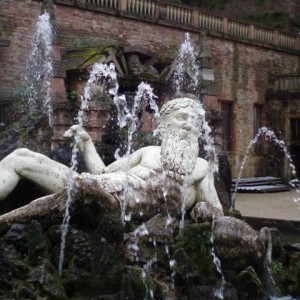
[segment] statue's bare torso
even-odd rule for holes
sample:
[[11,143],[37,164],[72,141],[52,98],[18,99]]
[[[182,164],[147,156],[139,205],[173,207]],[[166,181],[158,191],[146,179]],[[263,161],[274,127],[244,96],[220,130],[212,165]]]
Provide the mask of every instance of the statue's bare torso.
[[[206,184],[206,177],[208,173],[208,164],[206,160],[198,158],[194,169],[192,173],[182,178],[180,182],[167,176],[163,169],[161,161],[161,146],[149,146],[138,150],[128,157],[116,161],[104,169],[102,174],[96,176],[100,182],[109,180],[113,185],[115,179],[116,191],[120,190],[119,180],[123,181],[122,189],[130,189],[126,204],[128,210],[135,211],[151,211],[163,206],[172,206],[173,209],[181,209],[183,202],[186,209],[191,208],[197,201],[204,201],[205,191],[201,187],[201,183]],[[217,196],[213,194],[212,201]],[[124,175],[124,179],[120,178]],[[168,203],[169,200],[173,203]]]

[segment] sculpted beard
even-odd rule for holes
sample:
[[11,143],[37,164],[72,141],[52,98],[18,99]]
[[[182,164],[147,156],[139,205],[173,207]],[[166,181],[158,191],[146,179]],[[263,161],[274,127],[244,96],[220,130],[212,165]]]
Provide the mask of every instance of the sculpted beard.
[[161,147],[161,156],[163,168],[167,176],[178,181],[183,181],[185,176],[191,174],[196,164],[199,149],[198,144],[198,139],[197,135],[189,131],[182,130],[178,132],[168,130],[164,137]]

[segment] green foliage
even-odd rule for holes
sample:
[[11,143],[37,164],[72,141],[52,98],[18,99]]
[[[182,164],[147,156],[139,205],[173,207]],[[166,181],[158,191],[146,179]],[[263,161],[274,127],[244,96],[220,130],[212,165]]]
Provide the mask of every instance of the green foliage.
[[219,8],[221,8],[222,9],[224,2],[223,0],[185,0],[173,0],[171,1],[175,4],[184,4],[196,6],[202,8],[213,10]]
[[110,46],[98,46],[80,45],[78,48],[78,50],[70,51],[66,54],[66,59],[70,60],[71,61],[75,60],[79,62],[78,63],[77,66],[74,66],[75,70],[77,68],[87,68],[91,66],[96,62],[97,62],[102,59],[107,55],[109,51],[113,51],[117,54],[121,49],[120,47]]
[[72,104],[76,104],[78,100],[78,96],[76,91],[74,90],[70,92],[65,91],[67,92],[65,92],[66,97],[70,102]]
[[264,4],[265,0],[255,0],[254,3],[255,1],[255,5],[259,6]]
[[133,299],[134,297],[137,299],[144,299],[146,294],[146,287],[142,279],[142,277],[141,270],[137,268],[129,268],[131,269],[127,269],[127,273],[125,277],[124,284],[124,288],[125,294],[127,299]]
[[300,14],[296,14],[291,20],[291,23],[292,29],[295,33],[299,34],[300,30]]
[[187,230],[183,229],[181,231],[176,238],[176,247],[185,249],[194,256],[194,254],[196,258],[200,253],[200,256],[207,255],[207,253],[210,253],[210,233],[207,231],[200,231],[196,232],[196,236],[189,233],[195,233],[195,231],[191,230]]
[[171,0],[172,3],[177,4],[182,4],[182,1],[180,0]]
[[274,275],[279,276],[280,276],[280,277],[284,275],[284,267],[282,263],[283,262],[281,262],[277,260],[273,260],[272,263],[272,270]]
[[296,14],[291,20],[292,25],[296,27],[300,28],[300,14]]
[[133,231],[141,225],[141,222],[135,221],[129,221],[131,222],[126,222],[125,225],[125,232],[131,232]]
[[238,276],[241,288],[244,291],[249,295],[249,299],[261,299],[262,293],[262,287],[261,282],[258,276],[252,266],[249,266],[241,272]]
[[285,11],[279,10],[274,10],[272,11],[268,11],[256,13],[248,15],[247,19],[250,21],[262,24],[262,25],[276,29],[281,29],[285,28],[286,24],[285,25],[286,21],[284,19],[286,15]]

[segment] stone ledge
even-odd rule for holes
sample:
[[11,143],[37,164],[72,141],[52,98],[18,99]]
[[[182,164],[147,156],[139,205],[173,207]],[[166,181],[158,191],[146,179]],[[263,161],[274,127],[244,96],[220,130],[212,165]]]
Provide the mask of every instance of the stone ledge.
[[292,220],[286,220],[274,219],[262,218],[246,216],[243,216],[243,217],[247,223],[251,225],[254,229],[259,229],[263,227],[275,227],[279,229],[280,231],[285,232],[296,233],[300,233],[300,221]]

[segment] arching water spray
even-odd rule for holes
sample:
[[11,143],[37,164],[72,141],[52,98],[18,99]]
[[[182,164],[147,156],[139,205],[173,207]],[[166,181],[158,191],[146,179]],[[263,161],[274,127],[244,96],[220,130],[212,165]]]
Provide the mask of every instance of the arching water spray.
[[90,76],[88,80],[84,89],[83,95],[81,97],[81,106],[77,117],[77,121],[80,126],[84,126],[84,114],[88,111],[90,102],[93,95],[93,87],[98,86],[97,92],[104,94],[108,94],[112,96],[114,101],[117,101],[117,94],[119,86],[117,80],[117,75],[115,70],[115,66],[112,62],[109,65],[101,63],[95,63],[92,68],[90,72]]
[[[154,117],[157,123],[159,119],[159,111],[156,102],[157,97],[154,93],[150,85],[143,82],[138,86],[138,89],[134,98],[134,102],[132,107],[130,110],[126,101],[125,95],[115,97],[116,99],[115,103],[118,108],[118,119],[120,128],[125,128],[123,127],[128,126],[127,138],[127,147],[124,156],[120,156],[120,148],[117,149],[115,153],[115,158],[118,159],[123,158],[127,159],[127,168],[129,171],[129,162],[128,158],[132,151],[133,137],[137,130],[139,126],[140,122],[139,116],[142,111],[143,107],[146,102],[154,113]],[[128,201],[131,198],[138,202],[139,200],[136,196],[133,189],[127,184],[125,184],[124,189],[124,202],[122,202],[121,209],[122,221],[131,221],[131,212],[126,213]]]
[[185,40],[181,45],[178,52],[174,70],[172,78],[173,80],[173,84],[175,88],[175,97],[181,96],[184,90],[191,93],[195,92],[198,88],[199,82],[200,70],[196,58],[194,48],[190,41],[189,33],[185,33]]
[[66,203],[65,212],[63,220],[61,227],[61,243],[60,250],[59,265],[58,269],[60,277],[61,276],[63,267],[65,250],[66,238],[68,232],[68,228],[70,219],[70,209],[72,202],[72,194],[74,183],[75,177],[75,173],[77,169],[78,163],[77,157],[79,149],[78,146],[80,139],[78,135],[75,135],[75,139],[73,149],[72,148],[71,164],[70,171],[68,177],[67,198]]
[[[231,209],[235,209],[235,197],[238,189],[238,185],[241,178],[242,173],[250,151],[253,145],[256,144],[260,136],[264,136],[266,140],[274,143],[279,146],[282,151],[284,152],[286,160],[287,159],[288,160],[290,169],[291,169],[291,173],[296,182],[298,182],[295,165],[293,163],[291,156],[288,151],[285,145],[284,141],[278,139],[273,131],[265,127],[261,127],[258,131],[253,140],[251,140],[246,149],[246,151],[240,169],[237,179],[232,198],[232,202]],[[295,198],[294,197],[294,201],[297,205],[299,209],[300,207],[300,188],[298,183],[294,186],[296,187],[296,191],[299,195],[299,197]]]
[[[128,249],[132,251],[133,251],[134,259],[138,262],[140,258],[139,259],[138,251],[140,250],[139,245],[139,241],[141,237],[150,235],[149,234],[149,232],[145,224],[146,223],[143,223],[135,229],[133,233],[134,235],[134,242],[130,244],[129,243]],[[149,285],[147,281],[147,274],[149,270],[153,265],[153,264],[157,262],[157,259],[156,250],[154,256],[144,263],[142,268],[141,271],[141,278],[145,287],[146,291],[146,295],[145,299],[149,297],[151,298],[149,299],[154,299],[154,295],[153,291]],[[156,242],[154,239],[152,242],[154,247],[156,248]]]
[[218,299],[223,300],[224,298],[224,290],[226,281],[222,271],[221,262],[220,260],[215,253],[214,246],[214,238],[213,231],[214,233],[215,220],[216,216],[214,215],[213,214],[212,227],[212,232],[210,240],[211,248],[211,254],[213,261],[214,264],[216,268],[217,273],[221,276],[221,281],[220,281],[218,286],[215,288],[214,292],[214,296]]
[[122,124],[121,128],[128,124],[127,147],[125,156],[128,157],[131,153],[132,147],[133,137],[137,130],[140,122],[139,115],[142,109],[145,102],[149,103],[150,109],[154,111],[154,118],[157,123],[159,119],[159,110],[156,101],[157,96],[154,94],[153,89],[149,84],[142,82],[138,87],[138,89],[134,98],[134,102],[131,111],[127,107],[123,110],[125,111],[123,122],[119,124]]
[[[180,46],[175,63],[172,76],[172,82],[175,89],[175,98],[183,97],[185,93],[189,93],[198,94],[199,90],[200,76],[200,67],[197,61],[194,48],[191,43],[189,33],[186,33],[184,42]],[[205,112],[200,101],[195,100],[195,102],[199,103],[199,106],[195,106],[198,115],[201,116],[201,125],[197,125],[202,134],[200,137],[204,144],[204,149],[207,155],[206,159],[209,161],[209,176],[213,178],[214,174],[218,170],[214,144],[211,134],[211,129],[205,118]],[[188,188],[189,184],[188,179],[189,176],[184,176],[182,190],[182,204],[181,211],[182,219],[181,217],[180,227],[183,228],[186,209],[186,204],[188,201]],[[192,151],[190,150],[191,140],[188,140],[188,145],[184,152],[191,153],[186,155],[191,158],[187,160],[192,162]],[[165,188],[163,192],[166,200],[169,191]],[[194,162],[190,168],[190,172],[194,169],[195,165]],[[213,183],[213,180],[209,181]]]
[[32,50],[27,64],[26,79],[25,77],[28,87],[28,103],[30,107],[35,107],[41,109],[44,113],[48,115],[49,125],[52,126],[53,110],[51,98],[51,79],[53,75],[52,48],[52,46],[54,35],[53,27],[50,20],[50,16],[48,12],[46,12],[39,16],[32,42]]
[[114,64],[107,65],[99,63],[95,63],[90,72],[90,76],[87,82],[81,97],[81,106],[77,118],[78,128],[75,134],[74,139],[74,146],[73,144],[71,163],[70,172],[68,177],[68,181],[67,198],[65,212],[63,222],[61,228],[62,232],[61,239],[61,243],[59,265],[59,273],[61,276],[63,267],[65,247],[66,237],[68,231],[68,227],[70,219],[70,209],[72,202],[72,193],[74,186],[75,177],[78,164],[77,155],[79,151],[80,133],[84,124],[84,115],[86,111],[88,111],[90,101],[92,97],[92,89],[95,85],[99,86],[102,93],[108,93],[114,96],[117,92],[117,76],[115,70]]

